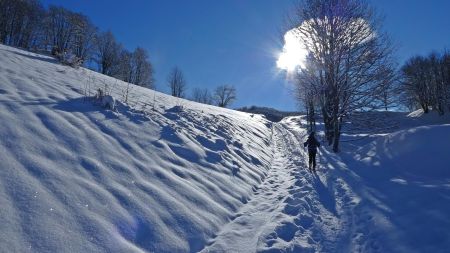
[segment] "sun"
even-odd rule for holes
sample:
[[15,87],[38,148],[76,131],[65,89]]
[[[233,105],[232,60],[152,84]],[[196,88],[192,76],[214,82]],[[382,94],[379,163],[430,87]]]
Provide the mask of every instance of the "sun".
[[308,53],[306,49],[301,42],[302,41],[298,38],[293,30],[289,30],[284,36],[285,43],[282,51],[279,55],[276,63],[278,68],[286,71],[291,72],[298,68],[298,67],[303,68],[305,67],[305,63],[306,57]]

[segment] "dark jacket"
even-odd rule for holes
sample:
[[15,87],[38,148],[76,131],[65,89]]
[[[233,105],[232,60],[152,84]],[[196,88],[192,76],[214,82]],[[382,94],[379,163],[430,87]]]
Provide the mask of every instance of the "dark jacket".
[[320,147],[320,144],[314,136],[315,135],[310,135],[307,140],[304,144],[304,147],[308,147],[308,151],[310,152],[312,151],[316,152],[318,147]]

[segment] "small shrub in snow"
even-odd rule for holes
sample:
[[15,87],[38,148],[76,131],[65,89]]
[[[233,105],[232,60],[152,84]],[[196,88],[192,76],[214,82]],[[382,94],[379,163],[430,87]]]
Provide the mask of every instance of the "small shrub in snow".
[[102,89],[100,88],[98,88],[96,93],[95,98],[97,100],[102,100],[103,96],[104,98],[104,93]]
[[99,88],[98,87],[95,97],[96,104],[100,102],[100,105],[105,108],[107,108],[111,110],[115,110],[116,104],[116,100],[113,96],[109,95],[107,95],[103,89]]
[[77,68],[82,65],[82,59],[78,57],[76,57],[73,53],[69,52],[65,52],[61,53],[57,53],[56,55],[58,59],[62,64],[70,66],[74,68]]

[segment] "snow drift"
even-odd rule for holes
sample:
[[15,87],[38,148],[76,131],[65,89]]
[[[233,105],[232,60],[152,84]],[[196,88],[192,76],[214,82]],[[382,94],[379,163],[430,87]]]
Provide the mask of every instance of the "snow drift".
[[357,174],[365,187],[365,203],[377,219],[376,221],[379,225],[373,228],[380,236],[379,240],[389,249],[393,252],[444,252],[450,243],[450,222],[448,214],[450,213],[450,143],[448,138],[450,134],[450,126],[445,124],[416,127],[399,131],[380,137],[358,150],[354,158],[355,162],[348,164],[354,168],[353,172]]

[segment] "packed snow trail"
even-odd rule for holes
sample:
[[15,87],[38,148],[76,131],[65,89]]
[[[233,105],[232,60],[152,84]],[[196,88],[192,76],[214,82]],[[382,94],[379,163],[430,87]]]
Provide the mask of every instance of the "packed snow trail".
[[265,180],[255,192],[253,198],[239,211],[234,219],[224,227],[202,252],[316,252],[333,249],[334,242],[338,236],[337,230],[341,227],[336,214],[334,199],[325,186],[321,184],[321,179],[307,171],[305,160],[305,153],[301,149],[301,144],[293,133],[287,130],[283,124],[274,124],[273,151],[273,157],[272,166]]

